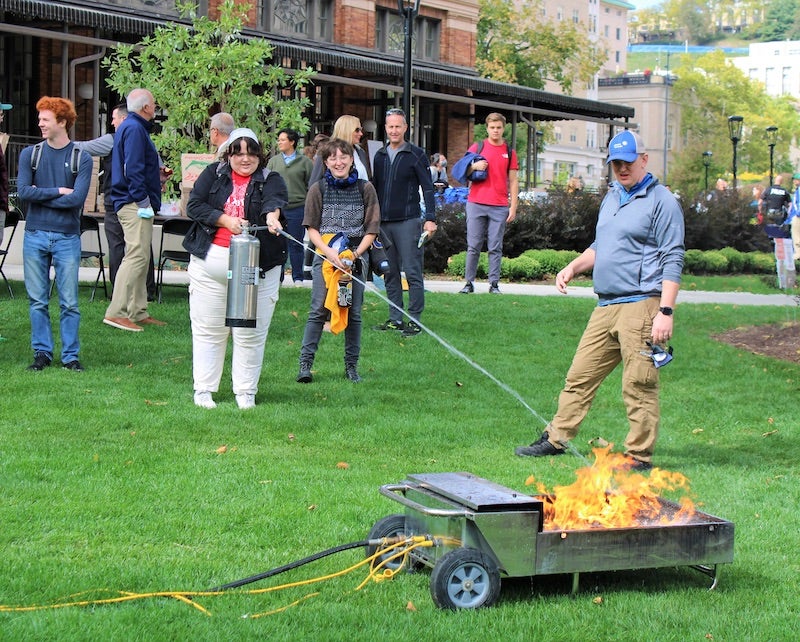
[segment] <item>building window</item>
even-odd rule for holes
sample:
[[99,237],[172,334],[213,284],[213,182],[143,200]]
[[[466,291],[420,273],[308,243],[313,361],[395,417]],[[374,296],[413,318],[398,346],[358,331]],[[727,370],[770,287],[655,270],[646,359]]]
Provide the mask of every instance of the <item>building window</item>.
[[[376,50],[399,55],[404,55],[405,38],[404,33],[404,18],[398,13],[386,9],[378,8],[376,12]],[[413,35],[413,51],[415,56],[420,59],[438,61],[440,54],[440,21],[425,17],[418,16],[415,21]]]
[[580,22],[580,17],[579,10],[575,9],[573,9],[572,18],[573,23],[575,24],[579,24]]
[[265,30],[269,32],[290,34],[315,40],[328,41],[332,40],[333,12],[333,0],[264,0],[262,7],[262,24]]

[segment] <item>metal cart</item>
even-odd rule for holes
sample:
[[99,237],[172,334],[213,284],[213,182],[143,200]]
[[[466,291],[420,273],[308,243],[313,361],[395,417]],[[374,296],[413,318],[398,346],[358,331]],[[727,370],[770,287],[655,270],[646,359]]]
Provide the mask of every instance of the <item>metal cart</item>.
[[[449,609],[469,609],[490,606],[499,598],[501,578],[524,577],[538,575],[573,574],[572,593],[577,592],[580,573],[666,567],[690,566],[712,578],[711,590],[716,586],[718,564],[733,562],[734,523],[697,511],[687,523],[671,525],[648,525],[629,528],[601,528],[582,530],[543,530],[543,501],[465,472],[409,475],[404,482],[381,486],[380,493],[406,507],[404,514],[389,515],[375,523],[369,535],[370,540],[396,536],[431,535],[435,546],[409,550],[409,565],[431,567],[430,589],[437,607]],[[661,499],[662,514],[669,516],[680,508],[674,503]],[[390,560],[387,565],[398,567],[403,562]],[[375,553],[378,546],[368,546],[367,554]]]

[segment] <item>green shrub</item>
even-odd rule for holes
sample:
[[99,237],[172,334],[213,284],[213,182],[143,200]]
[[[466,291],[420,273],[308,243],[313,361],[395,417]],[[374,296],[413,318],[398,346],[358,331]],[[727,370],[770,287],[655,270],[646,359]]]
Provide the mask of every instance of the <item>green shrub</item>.
[[685,251],[683,272],[691,274],[701,274],[704,270],[703,251],[695,249],[690,249]]
[[[446,273],[454,276],[465,277],[466,252],[460,252],[450,258],[446,269]],[[482,252],[479,257],[476,274],[476,278],[485,278],[488,274],[488,255]],[[501,271],[502,273],[502,264]]]
[[749,254],[742,252],[730,247],[726,247],[718,251],[727,259],[728,263],[727,269],[729,273],[742,273],[749,269],[751,265],[750,261],[748,259]]
[[725,273],[728,269],[728,260],[724,254],[720,251],[712,250],[703,253],[704,271],[710,273],[716,273],[714,274]]
[[501,263],[501,276],[508,280],[518,281],[541,280],[545,277],[546,273],[541,264],[537,259],[526,254],[517,257],[508,259],[503,259]]

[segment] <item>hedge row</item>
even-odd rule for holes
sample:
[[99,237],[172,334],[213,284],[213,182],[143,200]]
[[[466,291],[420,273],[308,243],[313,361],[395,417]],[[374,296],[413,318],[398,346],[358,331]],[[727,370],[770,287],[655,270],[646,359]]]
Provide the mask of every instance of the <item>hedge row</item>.
[[[775,274],[775,259],[773,254],[762,252],[740,252],[732,248],[724,248],[718,251],[686,250],[683,273],[696,275],[715,274]],[[512,281],[542,280],[554,277],[559,271],[578,255],[577,251],[563,250],[529,250],[517,257],[511,258],[503,257],[501,264],[501,278]],[[460,252],[450,258],[444,273],[461,278],[465,275],[466,252]],[[480,257],[478,264],[477,278],[485,279],[488,275],[488,254],[484,252]]]
[[[771,242],[760,225],[756,224],[750,200],[731,190],[698,195],[690,201],[683,201],[687,254],[685,271],[696,274],[708,273],[773,272],[775,268]],[[592,242],[601,198],[600,194],[581,191],[570,193],[557,188],[547,192],[547,199],[542,202],[520,202],[516,220],[508,225],[504,239],[504,270],[534,275],[543,270],[546,275],[558,272],[541,255],[528,253],[532,250],[581,252]],[[453,272],[459,263],[458,255],[466,251],[465,204],[451,203],[443,206],[437,214],[438,232],[425,247],[425,270],[433,273]],[[509,263],[524,255],[523,262],[517,265]],[[531,260],[546,261],[538,268]]]

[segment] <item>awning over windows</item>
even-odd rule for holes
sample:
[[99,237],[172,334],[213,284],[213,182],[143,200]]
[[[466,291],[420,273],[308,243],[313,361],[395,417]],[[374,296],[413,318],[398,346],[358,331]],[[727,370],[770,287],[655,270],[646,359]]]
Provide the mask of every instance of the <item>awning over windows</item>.
[[[415,60],[413,74],[416,95],[437,100],[475,104],[496,109],[512,109],[532,116],[537,120],[585,120],[621,126],[634,115],[634,109],[630,107],[577,98],[495,81],[480,77],[471,68],[448,65],[436,65]],[[245,30],[248,37],[267,37],[275,46],[275,59],[280,60],[290,59],[296,67],[298,61],[321,69],[320,82],[350,84],[341,72],[367,75],[369,78],[358,77],[358,85],[402,91],[403,62],[392,55],[358,48],[265,35],[254,30]],[[25,21],[52,21],[60,24],[95,28],[109,32],[110,37],[129,34],[135,37],[147,35],[160,25],[174,18],[157,14],[158,4],[153,4],[154,14],[146,17],[126,13],[123,8],[94,4],[87,2],[76,4],[38,0],[0,0],[0,9]],[[99,37],[82,36],[62,31],[15,25],[4,22],[0,27],[2,31],[101,46],[115,47],[118,41]],[[459,90],[462,95],[445,91]]]

